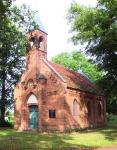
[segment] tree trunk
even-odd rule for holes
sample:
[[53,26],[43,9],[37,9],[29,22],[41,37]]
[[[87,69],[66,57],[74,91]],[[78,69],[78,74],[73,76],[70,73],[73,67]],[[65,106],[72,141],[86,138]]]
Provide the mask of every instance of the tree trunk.
[[2,76],[2,84],[1,97],[1,121],[5,121],[5,103],[6,105],[5,93],[6,89],[5,91],[5,85],[6,75],[5,71],[3,71]]

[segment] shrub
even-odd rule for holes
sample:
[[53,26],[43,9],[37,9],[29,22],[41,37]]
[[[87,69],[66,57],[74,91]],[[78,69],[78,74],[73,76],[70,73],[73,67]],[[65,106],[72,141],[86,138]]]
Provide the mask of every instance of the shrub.
[[107,121],[109,125],[116,125],[117,123],[117,115],[113,115],[112,113],[110,114],[107,113]]
[[5,121],[0,121],[0,127],[7,127],[12,128],[13,126],[13,124],[9,122]]

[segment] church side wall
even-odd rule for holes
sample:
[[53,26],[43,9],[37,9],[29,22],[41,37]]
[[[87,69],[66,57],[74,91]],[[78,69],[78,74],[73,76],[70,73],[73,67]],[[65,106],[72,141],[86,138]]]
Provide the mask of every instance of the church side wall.
[[[78,129],[87,127],[86,111],[86,108],[85,103],[83,97],[83,93],[82,93],[79,91],[74,90],[70,89],[67,89],[66,99],[66,103],[65,107],[66,111],[66,129]],[[77,104],[76,109],[77,109],[76,112],[74,112],[73,107],[74,107],[73,104],[74,106],[74,101],[76,101],[76,106]],[[77,114],[74,114],[75,113]]]
[[[65,114],[66,122],[66,129],[77,129],[91,127],[102,126],[106,124],[106,119],[105,115],[106,113],[105,107],[106,108],[105,104],[105,100],[103,96],[101,96],[94,94],[89,93],[71,89],[67,89],[66,98],[65,110],[66,110]],[[73,112],[74,106],[73,106],[74,101],[77,101],[77,114],[73,114],[76,112]],[[99,108],[101,109],[99,113],[98,103],[101,107]]]

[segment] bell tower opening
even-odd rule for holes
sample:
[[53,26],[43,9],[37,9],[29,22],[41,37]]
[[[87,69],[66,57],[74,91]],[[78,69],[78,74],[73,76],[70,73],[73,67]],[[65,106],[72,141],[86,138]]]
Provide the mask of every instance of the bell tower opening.
[[38,48],[43,49],[43,37],[41,36],[39,37]]
[[30,47],[33,48],[35,43],[35,37],[31,37],[29,41],[30,43]]
[[30,50],[34,50],[33,48],[36,48],[34,49],[38,51],[42,50],[40,51],[42,51],[46,53],[47,53],[47,33],[44,32],[39,29],[37,29],[33,31],[28,33],[27,35],[28,39],[28,43],[27,52],[32,51]]

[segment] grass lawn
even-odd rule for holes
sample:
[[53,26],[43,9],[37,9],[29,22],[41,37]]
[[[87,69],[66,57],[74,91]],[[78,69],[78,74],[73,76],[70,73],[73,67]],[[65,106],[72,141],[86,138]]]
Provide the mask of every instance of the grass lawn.
[[112,145],[117,145],[117,126],[113,127],[114,126],[109,126],[104,128],[98,129],[87,130],[78,132],[68,133],[59,133],[61,134],[53,133],[46,133],[28,132],[19,132],[12,129],[0,129],[0,150],[31,150],[50,149],[54,149],[52,150],[59,149],[67,149],[71,150],[71,148],[88,148],[93,150],[93,148],[94,148]]

